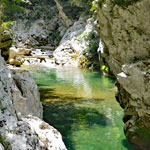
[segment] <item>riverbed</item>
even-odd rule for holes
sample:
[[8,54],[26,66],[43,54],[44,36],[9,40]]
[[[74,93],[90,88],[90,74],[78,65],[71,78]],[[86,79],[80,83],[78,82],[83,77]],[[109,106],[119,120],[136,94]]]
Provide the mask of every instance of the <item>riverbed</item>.
[[83,70],[75,68],[69,67],[58,67],[48,68],[36,66],[28,67],[23,67],[30,71],[37,84],[38,84],[44,109],[44,120],[57,129],[62,133],[63,139],[68,150],[136,150],[131,146],[130,146],[125,138],[123,131],[123,121],[122,123],[123,112],[118,103],[116,102],[115,97],[116,88],[114,85],[115,80],[113,77],[109,77],[103,76],[101,72],[95,71]]

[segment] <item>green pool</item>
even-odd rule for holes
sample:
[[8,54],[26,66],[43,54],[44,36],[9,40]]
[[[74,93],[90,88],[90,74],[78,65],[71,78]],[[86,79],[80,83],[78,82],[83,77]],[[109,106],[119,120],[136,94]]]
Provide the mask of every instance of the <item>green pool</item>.
[[40,90],[41,98],[44,108],[44,120],[56,128],[61,132],[64,141],[68,149],[69,150],[132,150],[136,149],[130,146],[125,138],[123,131],[123,121],[122,123],[123,112],[118,104],[115,99],[115,93],[116,89],[114,86],[115,79],[108,77],[103,76],[100,72],[94,71],[82,70],[75,68],[68,67],[48,68],[34,66],[34,67],[27,68],[32,74],[35,80],[38,85]]

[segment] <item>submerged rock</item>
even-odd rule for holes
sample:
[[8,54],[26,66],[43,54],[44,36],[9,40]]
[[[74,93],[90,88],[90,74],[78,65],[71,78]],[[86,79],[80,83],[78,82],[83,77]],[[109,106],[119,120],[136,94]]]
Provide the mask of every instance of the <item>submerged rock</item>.
[[95,24],[98,31],[102,40],[100,43],[101,48],[99,48],[100,52],[101,61],[106,65],[108,65],[113,73],[117,78],[118,94],[117,92],[116,98],[124,110],[125,115],[123,120],[125,124],[124,130],[126,135],[130,142],[138,146],[140,150],[147,150],[150,148],[149,144],[150,132],[150,114],[149,110],[150,104],[149,77],[150,63],[149,59],[150,49],[150,37],[149,39],[150,31],[150,13],[150,0],[132,1],[124,1],[120,2],[107,0],[105,1],[94,1],[96,7],[95,14]]

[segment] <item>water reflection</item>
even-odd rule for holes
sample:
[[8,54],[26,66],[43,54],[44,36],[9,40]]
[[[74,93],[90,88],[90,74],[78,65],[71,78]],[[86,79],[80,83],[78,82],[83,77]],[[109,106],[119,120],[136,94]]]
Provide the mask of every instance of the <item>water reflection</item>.
[[62,133],[64,141],[66,145],[69,150],[129,150],[133,150],[134,148],[130,146],[126,140],[123,132],[123,128],[122,117],[123,113],[120,107],[115,100],[114,97],[115,90],[114,85],[114,79],[102,76],[100,72],[89,72],[89,71],[72,68],[62,67],[64,68],[52,68],[50,69],[38,68],[38,70],[33,70],[31,71],[40,89],[41,96],[44,106],[44,120],[58,129]]

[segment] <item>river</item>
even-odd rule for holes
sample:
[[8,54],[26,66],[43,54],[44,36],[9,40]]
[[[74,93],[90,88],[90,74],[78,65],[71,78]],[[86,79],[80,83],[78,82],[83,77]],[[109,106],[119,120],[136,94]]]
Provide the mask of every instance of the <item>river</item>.
[[115,94],[116,88],[114,85],[115,79],[110,77],[103,76],[100,72],[96,71],[81,70],[76,68],[68,67],[47,68],[43,67],[31,66],[29,67],[23,67],[30,71],[37,84],[38,84],[44,109],[44,120],[57,129],[62,133],[63,139],[68,150],[132,150],[136,149],[130,146],[125,138],[123,131],[123,121],[122,123],[123,112],[119,105],[115,99]]

